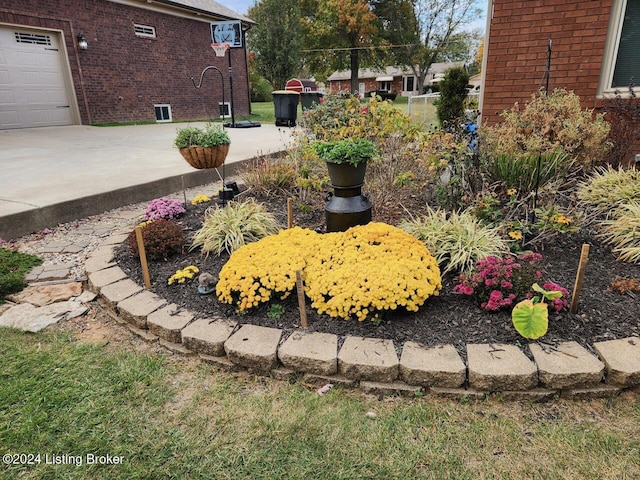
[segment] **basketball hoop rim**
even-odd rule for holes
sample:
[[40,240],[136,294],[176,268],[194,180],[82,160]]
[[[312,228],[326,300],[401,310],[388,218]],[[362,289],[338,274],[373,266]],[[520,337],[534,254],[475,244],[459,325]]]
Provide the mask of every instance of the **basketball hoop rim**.
[[218,43],[212,42],[210,45],[211,47],[214,51],[217,57],[223,57],[226,53],[227,50],[230,49],[230,45],[227,43]]

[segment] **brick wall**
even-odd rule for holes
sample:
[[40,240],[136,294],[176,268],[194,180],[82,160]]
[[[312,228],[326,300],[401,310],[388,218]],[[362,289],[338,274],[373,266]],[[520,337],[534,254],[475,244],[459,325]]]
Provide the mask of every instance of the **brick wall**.
[[[74,87],[82,123],[155,121],[154,104],[171,104],[173,120],[205,119],[218,116],[218,102],[222,102],[222,89],[220,76],[214,69],[206,72],[201,90],[196,90],[191,81],[192,76],[198,82],[203,68],[212,65],[222,70],[225,87],[225,101],[229,101],[228,57],[217,58],[210,47],[210,22],[173,16],[150,10],[119,4],[104,0],[5,0],[0,7],[0,23],[59,30],[63,32]],[[248,114],[250,109],[245,49],[232,49],[234,108],[236,116]],[[134,23],[156,27],[156,38],[141,38],[134,35]],[[87,39],[89,47],[85,52],[78,49],[76,39],[77,33],[82,33]]]
[[487,60],[482,117],[483,123],[493,124],[501,119],[500,112],[513,106],[515,102],[523,104],[545,84],[544,77],[546,66],[548,40],[552,39],[552,53],[549,88],[565,88],[573,91],[580,96],[583,107],[588,108],[600,107],[596,97],[611,8],[612,0],[493,0],[494,8],[489,41],[486,48]]

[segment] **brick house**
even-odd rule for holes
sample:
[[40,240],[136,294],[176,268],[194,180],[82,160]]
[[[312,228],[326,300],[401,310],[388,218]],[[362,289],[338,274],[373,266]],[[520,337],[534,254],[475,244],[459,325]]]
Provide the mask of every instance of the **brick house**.
[[603,99],[615,95],[615,86],[627,95],[630,77],[640,81],[640,0],[489,0],[481,101],[482,123],[493,124],[500,120],[501,111],[513,107],[514,103],[524,104],[546,83],[545,76],[549,40],[551,40],[551,54],[549,88],[563,88],[574,91],[580,98],[584,108],[601,109]]
[[[402,96],[409,96],[422,94],[424,90],[435,84],[443,77],[446,70],[455,67],[464,66],[464,62],[453,62],[449,63],[435,63],[431,65],[425,80],[423,89],[419,89],[417,78],[411,69],[389,66],[385,67],[384,70],[364,69],[359,69],[359,93],[363,95],[367,92],[377,90],[395,92]],[[335,71],[327,80],[329,93],[349,92],[351,86],[350,82],[351,70]]]
[[[0,129],[79,124],[97,124],[113,122],[165,121],[213,118],[219,115],[223,78],[226,103],[230,98],[228,71],[229,51],[224,58],[217,58],[210,46],[216,22],[227,22],[236,29],[231,31],[235,48],[231,49],[235,114],[249,114],[250,104],[244,34],[255,22],[211,0],[4,0],[0,6]],[[194,88],[191,78],[198,82],[202,71],[207,66],[216,66],[224,75],[208,70],[200,90]]]

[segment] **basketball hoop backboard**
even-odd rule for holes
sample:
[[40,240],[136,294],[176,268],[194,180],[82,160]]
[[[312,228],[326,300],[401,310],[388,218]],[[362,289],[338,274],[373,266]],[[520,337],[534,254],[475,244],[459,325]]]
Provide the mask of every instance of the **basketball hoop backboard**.
[[227,21],[223,22],[211,22],[211,37],[213,43],[222,44],[228,44],[230,48],[239,48],[243,46],[242,31],[242,26],[240,21]]

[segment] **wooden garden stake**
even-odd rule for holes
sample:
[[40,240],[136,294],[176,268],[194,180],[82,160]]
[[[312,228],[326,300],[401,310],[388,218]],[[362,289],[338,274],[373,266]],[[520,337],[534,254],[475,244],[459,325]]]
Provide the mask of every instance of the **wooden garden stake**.
[[142,236],[142,227],[138,226],[135,229],[136,237],[142,269],[145,286],[148,291],[151,287],[150,278],[148,266],[144,244]]
[[588,261],[589,249],[590,248],[589,244],[583,244],[582,247],[580,259],[578,269],[576,276],[572,298],[570,308],[570,313],[576,313],[578,306],[580,290],[581,290],[584,278],[586,267]]
[[290,230],[293,226],[293,210],[292,199],[288,197],[287,202],[287,210],[288,220],[287,225]]
[[304,329],[308,329],[308,325],[306,311],[306,307],[304,295],[304,289],[301,270],[296,270],[296,282],[298,299],[300,314],[301,321],[301,325]]

